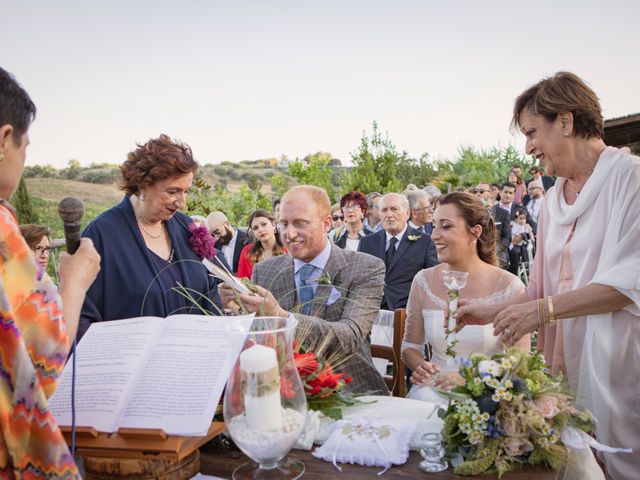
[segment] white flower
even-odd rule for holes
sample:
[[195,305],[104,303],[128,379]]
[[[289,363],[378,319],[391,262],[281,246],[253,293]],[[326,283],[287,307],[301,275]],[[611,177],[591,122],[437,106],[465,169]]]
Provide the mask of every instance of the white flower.
[[494,372],[499,371],[501,366],[496,362],[492,360],[483,360],[478,363],[478,370],[480,374],[483,378],[486,374],[497,376]]
[[505,383],[505,387],[508,388],[513,388],[513,384],[511,380],[507,380]]

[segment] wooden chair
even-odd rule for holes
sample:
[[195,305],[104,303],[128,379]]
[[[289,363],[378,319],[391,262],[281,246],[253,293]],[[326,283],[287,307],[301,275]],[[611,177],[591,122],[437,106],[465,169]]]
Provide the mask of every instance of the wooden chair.
[[405,365],[401,358],[401,346],[403,340],[406,316],[406,308],[394,310],[393,329],[393,339],[392,346],[371,344],[371,349],[372,357],[377,358],[385,359],[391,362],[393,371],[393,376],[386,375],[383,377],[393,396],[400,397],[405,397],[407,392],[406,377],[406,370]]

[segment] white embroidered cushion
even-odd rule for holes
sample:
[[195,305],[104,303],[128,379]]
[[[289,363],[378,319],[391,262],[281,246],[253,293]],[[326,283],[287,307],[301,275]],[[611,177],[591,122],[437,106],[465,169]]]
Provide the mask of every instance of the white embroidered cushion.
[[342,420],[335,423],[329,436],[322,446],[316,449],[313,453],[315,457],[332,462],[338,470],[342,470],[335,462],[385,467],[385,471],[393,464],[399,465],[406,463],[409,455],[409,443],[415,429],[416,421],[392,420],[374,420],[361,418],[357,419]]

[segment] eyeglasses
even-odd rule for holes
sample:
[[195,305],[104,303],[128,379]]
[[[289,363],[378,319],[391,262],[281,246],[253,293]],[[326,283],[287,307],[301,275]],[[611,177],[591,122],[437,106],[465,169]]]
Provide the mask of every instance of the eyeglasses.
[[346,205],[343,207],[341,208],[344,210],[349,210],[347,211],[356,210],[354,209],[359,208],[359,205],[355,204],[350,204],[352,205]]
[[434,212],[434,208],[430,206],[429,207],[425,207],[417,208],[412,209],[412,210],[417,211],[425,211],[425,210],[429,212],[429,213],[433,213]]
[[529,186],[528,191],[532,191],[538,189],[540,189],[540,187],[530,187]]
[[344,220],[344,216],[333,215],[332,218],[333,221],[337,221]]
[[34,253],[38,256],[45,255],[50,255],[51,249],[51,247],[47,246],[38,246],[33,249]]

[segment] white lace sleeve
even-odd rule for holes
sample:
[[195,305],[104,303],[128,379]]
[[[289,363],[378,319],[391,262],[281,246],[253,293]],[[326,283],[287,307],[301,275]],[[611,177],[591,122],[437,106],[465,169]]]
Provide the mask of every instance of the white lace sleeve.
[[407,316],[405,324],[405,331],[401,349],[401,354],[408,349],[414,349],[424,354],[425,334],[423,317],[422,312],[425,307],[426,293],[424,286],[426,285],[424,278],[424,271],[420,271],[415,277],[412,283],[407,305]]

